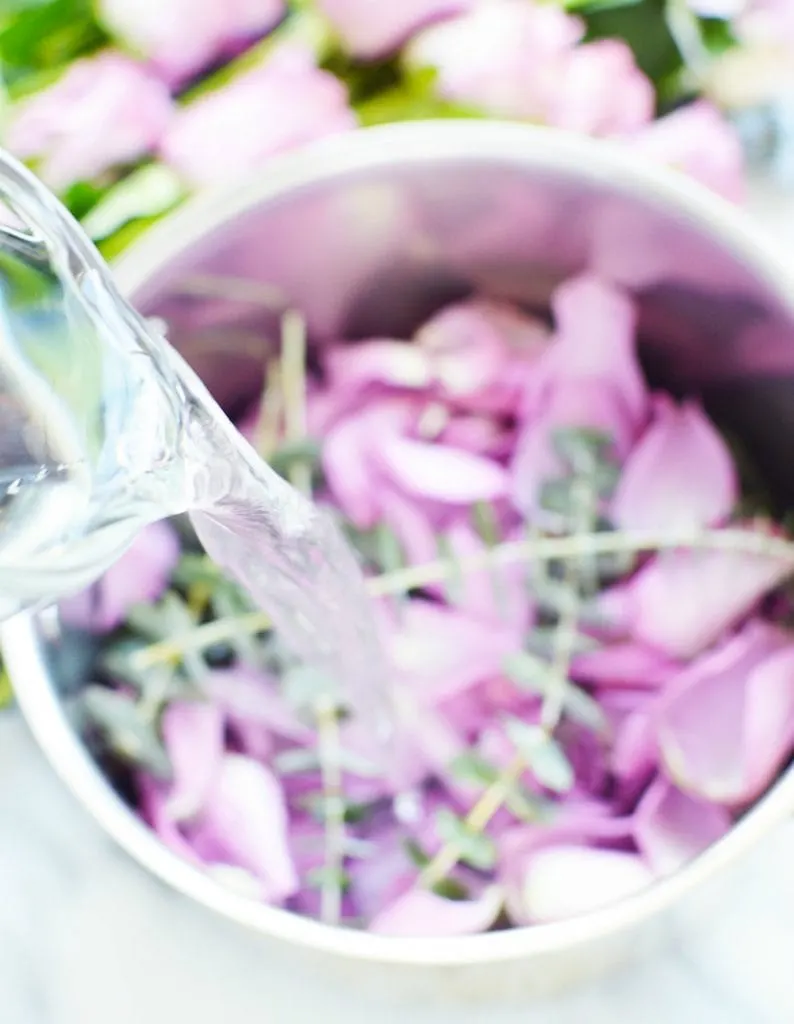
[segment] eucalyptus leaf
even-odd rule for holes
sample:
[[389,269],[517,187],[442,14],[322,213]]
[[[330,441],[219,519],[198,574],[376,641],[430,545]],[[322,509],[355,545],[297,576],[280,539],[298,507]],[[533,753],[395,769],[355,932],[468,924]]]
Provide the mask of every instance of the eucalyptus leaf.
[[[506,659],[503,663],[503,669],[508,678],[518,686],[541,697],[546,697],[554,686],[560,685],[550,664],[528,652],[517,652]],[[571,719],[596,731],[604,731],[608,724],[602,709],[596,700],[567,678],[564,682],[564,709]]]
[[286,479],[295,462],[308,464],[314,476],[320,465],[321,451],[320,441],[308,437],[297,441],[283,442],[269,458],[268,462],[273,470]]
[[440,880],[432,886],[433,893],[441,897],[452,901],[459,902],[467,900],[470,895],[469,891],[466,886],[456,879],[448,877]]
[[159,736],[155,722],[143,714],[139,705],[135,700],[119,692],[96,686],[88,686],[82,694],[82,707],[87,718],[101,733],[110,750],[118,756],[160,778],[169,778],[170,766],[166,752]]
[[399,570],[405,565],[405,557],[401,543],[394,532],[384,523],[378,523],[374,531],[374,537],[378,563],[383,571],[387,573]]
[[164,640],[194,630],[196,622],[186,604],[175,591],[168,591],[157,604],[140,603],[132,606],[127,613],[127,625],[136,632],[152,640]]
[[442,582],[444,594],[449,604],[454,606],[462,602],[465,591],[465,577],[455,552],[447,537],[442,534],[437,537],[438,558],[448,563],[449,567],[448,574]]
[[499,541],[499,527],[497,517],[493,505],[482,501],[474,504],[471,513],[473,528],[485,545],[490,548],[495,546]]
[[173,579],[176,584],[186,588],[196,584],[206,584],[213,588],[222,583],[225,578],[218,566],[207,555],[191,552],[182,554],[173,575]]
[[499,769],[474,751],[468,751],[457,756],[450,764],[450,771],[456,778],[463,782],[485,786],[493,784],[498,779],[500,774]]
[[297,665],[288,669],[281,677],[281,687],[285,697],[295,708],[306,709],[316,705],[319,701],[330,699],[337,703],[339,695],[339,688],[335,681],[328,673],[309,665]]
[[408,838],[403,841],[403,847],[409,859],[413,865],[421,870],[430,865],[431,859],[416,840]]
[[447,843],[454,845],[459,855],[460,860],[479,870],[490,870],[495,866],[497,859],[497,850],[493,841],[489,837],[471,829],[466,822],[447,807],[439,808],[436,817],[436,825],[439,836]]
[[132,685],[145,699],[150,699],[155,694],[159,694],[166,698],[196,696],[199,692],[192,681],[182,674],[177,673],[175,665],[166,663],[148,664],[140,665],[140,654],[147,648],[137,640],[123,640],[114,644],[103,653],[99,662],[101,669],[114,679]]
[[[557,631],[556,626],[535,626],[528,635],[526,641],[527,653],[542,657],[547,657],[551,655],[555,646]],[[582,633],[577,633],[572,651],[573,655],[588,653],[600,649],[601,643],[594,638]],[[517,678],[515,681],[521,685]]]
[[552,444],[559,457],[574,470],[586,470],[596,466],[601,462],[606,460],[613,443],[611,436],[606,432],[585,428],[562,427],[552,431],[551,438]]
[[525,760],[529,769],[540,784],[554,792],[562,794],[568,792],[574,784],[575,778],[573,767],[558,742],[539,726],[528,724],[514,717],[510,717],[505,720],[505,728],[508,736],[518,752]]
[[520,783],[516,783],[508,792],[505,797],[505,806],[520,821],[536,824],[544,820],[547,815],[547,810],[543,801],[525,789]]
[[349,875],[342,868],[329,865],[325,865],[311,870],[307,873],[306,879],[309,886],[323,889],[330,887],[343,893],[349,890],[351,883]]
[[317,771],[320,766],[319,756],[316,750],[304,748],[293,748],[277,754],[273,760],[273,765],[279,775],[285,776]]

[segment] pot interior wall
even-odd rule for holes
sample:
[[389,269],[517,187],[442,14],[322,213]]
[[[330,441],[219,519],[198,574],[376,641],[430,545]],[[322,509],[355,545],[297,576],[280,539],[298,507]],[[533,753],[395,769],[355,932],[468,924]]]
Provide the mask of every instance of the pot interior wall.
[[480,162],[444,161],[376,166],[309,184],[246,212],[205,236],[135,296],[140,308],[169,322],[170,337],[232,414],[260,391],[268,351],[278,343],[278,308],[285,303],[304,312],[315,344],[329,337],[407,336],[427,315],[447,301],[474,292],[507,298],[541,311],[557,281],[588,268],[630,290],[639,300],[641,351],[653,381],[680,391],[703,396],[721,422],[740,436],[782,504],[794,501],[794,474],[789,472],[789,438],[794,436],[794,325],[791,311],[759,272],[695,219],[660,199],[580,175],[496,162],[490,156]]

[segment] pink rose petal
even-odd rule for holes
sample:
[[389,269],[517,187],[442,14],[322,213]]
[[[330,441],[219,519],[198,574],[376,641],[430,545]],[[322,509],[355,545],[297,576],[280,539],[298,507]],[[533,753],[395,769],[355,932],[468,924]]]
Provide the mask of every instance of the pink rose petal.
[[478,899],[455,901],[446,899],[426,890],[412,889],[385,908],[372,920],[368,931],[379,934],[409,937],[434,937],[473,934],[487,931],[497,918],[502,905],[502,893],[498,886],[486,888]]
[[521,639],[514,629],[496,626],[492,621],[480,621],[472,616],[425,601],[414,600],[407,603],[402,612],[401,628],[390,640],[391,656],[396,669],[423,703],[433,704],[455,695],[491,676],[500,674],[504,659],[515,650]]
[[641,891],[653,882],[655,876],[636,854],[612,850],[560,845],[543,847],[532,856],[526,868],[523,883],[523,903],[527,920],[536,923],[550,922],[585,914],[616,903]]
[[110,632],[120,625],[133,605],[155,601],[160,598],[167,587],[180,555],[179,541],[173,527],[166,522],[156,522],[141,531],[130,547],[93,587],[60,603],[61,620],[68,626],[100,634]]
[[671,780],[688,793],[725,805],[741,805],[758,797],[772,781],[791,752],[794,739],[794,645],[787,634],[757,620],[717,650],[697,660],[672,683],[663,696],[656,721],[664,768]]
[[445,307],[422,327],[415,336],[415,344],[428,354],[436,382],[443,398],[473,411],[509,414],[514,411],[530,366],[547,347],[549,331],[541,322],[524,314],[511,305],[482,299],[473,299]]
[[309,743],[313,741],[314,732],[300,721],[294,710],[280,695],[277,681],[258,671],[244,665],[237,665],[231,668],[213,670],[203,682],[204,690],[231,720],[240,720],[265,727],[277,735],[298,743]]
[[216,851],[218,861],[243,868],[262,880],[267,886],[269,898],[272,902],[280,902],[297,892],[300,884],[289,849],[287,811],[281,786],[275,775],[260,763],[241,755],[227,754],[223,759],[208,797],[201,820],[192,835],[192,841],[200,848]]
[[194,817],[202,809],[223,756],[224,722],[221,712],[210,703],[198,701],[172,701],[164,711],[161,725],[164,742],[172,768],[173,776],[166,809],[173,819],[178,821]]
[[674,873],[718,840],[730,830],[732,823],[730,815],[724,808],[686,794],[660,777],[649,787],[636,811],[634,833],[640,852],[656,874],[663,876]]
[[698,549],[663,552],[641,569],[624,591],[628,616],[626,624],[636,639],[656,647],[673,657],[688,658],[705,649],[752,610],[761,598],[784,581],[794,569],[794,558],[784,558],[726,550]]
[[325,364],[329,386],[335,389],[343,389],[350,393],[372,384],[382,384],[397,388],[415,389],[426,388],[431,382],[431,369],[426,353],[411,343],[386,339],[375,339],[357,344],[342,344],[331,347],[326,355]]
[[629,641],[624,643],[609,644],[603,647],[577,655],[572,660],[571,676],[578,681],[605,687],[622,687],[655,689],[680,670],[681,663],[643,644]]
[[730,451],[719,433],[698,406],[691,402],[678,406],[664,394],[657,399],[654,421],[634,448],[623,470],[611,507],[611,518],[617,527],[627,530],[682,529],[712,526],[726,520],[738,499],[738,479]]
[[[627,294],[589,273],[568,280],[558,287],[552,298],[556,340],[538,366],[537,388],[553,387],[556,382],[574,379],[607,382],[614,388],[627,412],[634,429],[642,426],[647,415],[648,397],[646,384],[636,353],[635,335],[637,314],[634,304]],[[536,389],[536,402],[541,396]]]
[[508,488],[508,479],[506,471],[493,461],[456,449],[395,436],[382,438],[375,454],[381,470],[408,494],[418,499],[433,500],[448,504],[466,505],[480,501],[493,501],[505,496]]

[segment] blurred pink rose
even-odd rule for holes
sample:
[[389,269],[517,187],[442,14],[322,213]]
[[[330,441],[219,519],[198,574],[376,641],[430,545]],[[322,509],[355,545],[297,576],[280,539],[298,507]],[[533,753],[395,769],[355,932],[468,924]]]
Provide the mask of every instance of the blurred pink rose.
[[697,101],[662,118],[638,132],[628,143],[634,150],[658,162],[681,170],[729,200],[741,202],[744,195],[744,162],[741,142],[736,132],[715,106],[705,101]]
[[566,15],[557,6],[536,4],[530,0],[492,0],[450,20],[424,30],[407,46],[406,57],[410,65],[437,69],[439,90],[447,99],[476,106],[491,115],[543,120],[559,89],[563,66],[570,50],[582,37],[582,23]]
[[91,179],[115,165],[138,159],[158,144],[173,115],[173,106],[167,87],[136,61],[107,49],[96,56],[77,61],[54,83],[21,103],[13,110],[5,139],[6,147],[21,159],[37,159],[39,176],[53,189],[61,191],[77,181]]
[[547,119],[548,123],[561,128],[598,136],[618,135],[633,131],[650,122],[654,117],[655,95],[652,83],[637,67],[631,50],[623,41],[608,39],[575,48],[569,55]]
[[458,16],[421,32],[407,48],[407,61],[416,66],[434,68],[438,74],[438,89],[448,99],[473,106],[493,115],[526,119],[596,135],[634,131],[653,117],[654,95],[652,85],[635,64],[631,50],[621,41],[608,40],[577,47],[584,31],[581,23],[556,7],[523,0],[492,0]]
[[270,56],[266,63],[236,79],[223,89],[200,98],[178,112],[162,142],[161,153],[164,160],[194,186],[211,186],[224,184],[244,176],[259,167],[271,156],[311,140],[355,127],[355,118],[348,106],[346,88],[332,75],[318,69],[310,51],[297,46],[284,46]]
[[338,34],[345,49],[354,56],[365,59],[378,57],[396,50],[419,28],[436,19],[459,12],[471,6],[474,0],[318,0],[318,6],[326,14]]
[[284,13],[284,0],[165,0],[98,0],[98,18],[109,32],[151,61],[167,74],[179,79],[196,71],[221,55],[230,43],[264,33],[276,24]]

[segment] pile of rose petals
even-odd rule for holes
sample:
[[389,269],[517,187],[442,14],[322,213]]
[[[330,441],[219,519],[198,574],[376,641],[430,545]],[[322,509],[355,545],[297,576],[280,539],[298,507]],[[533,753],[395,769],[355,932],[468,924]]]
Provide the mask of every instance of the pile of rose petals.
[[[466,570],[378,604],[384,642],[393,662],[399,721],[389,769],[377,769],[370,731],[351,708],[339,725],[345,811],[341,922],[392,935],[456,935],[557,920],[615,902],[675,871],[721,837],[778,776],[794,749],[794,637],[784,628],[790,606],[779,588],[794,570],[794,558],[707,547],[665,550],[605,570],[580,602],[576,645],[567,658],[568,691],[546,758],[527,762],[510,795],[480,829],[467,830],[466,818],[495,779],[543,732],[544,691],[533,675],[555,643],[554,570],[540,575],[524,562]],[[440,310],[408,341],[383,338],[325,348],[321,375],[308,381],[309,429],[321,448],[320,500],[333,504],[356,538],[388,537],[401,566],[470,558],[504,542],[571,531],[565,510],[547,501],[547,485],[569,472],[559,431],[597,439],[613,479],[591,507],[599,531],[770,530],[770,524],[738,520],[739,483],[731,451],[697,402],[650,391],[636,356],[634,307],[628,296],[588,274],[565,282],[553,295],[550,325],[509,305],[477,297]],[[195,696],[171,700],[156,725],[171,768],[166,780],[143,767],[136,772],[140,813],[172,850],[243,894],[308,915],[319,916],[326,847],[317,725],[282,681],[238,644],[234,658],[219,668],[202,659]],[[170,524],[150,527],[93,591],[62,606],[63,618],[74,627],[128,640],[130,607],[162,597],[181,557]],[[459,857],[440,886],[424,887],[421,871],[453,840]],[[368,573],[390,568],[366,556]],[[257,410],[243,431],[255,434]]]

